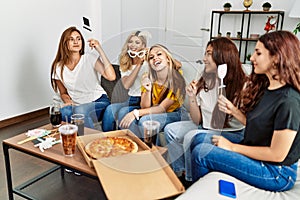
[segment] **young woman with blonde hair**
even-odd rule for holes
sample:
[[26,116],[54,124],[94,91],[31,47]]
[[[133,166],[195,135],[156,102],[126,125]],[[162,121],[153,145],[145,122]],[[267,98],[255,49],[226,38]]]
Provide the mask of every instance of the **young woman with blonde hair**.
[[[141,94],[140,87],[141,89],[141,79],[143,74],[148,71],[148,67],[144,61],[146,57],[147,49],[147,40],[151,35],[146,31],[135,31],[129,35],[126,41],[123,46],[119,59],[121,78],[122,83],[125,89],[127,89],[129,98],[124,102],[118,103],[114,103],[108,106],[105,111],[103,118],[102,125],[102,131],[110,131],[115,130],[118,126],[116,122],[121,120],[127,113],[135,109],[140,108]],[[114,100],[112,98],[112,103]]]
[[142,83],[141,108],[128,113],[120,122],[120,128],[128,128],[139,137],[143,139],[143,129],[142,125],[144,121],[151,120],[160,121],[159,131],[163,129],[165,125],[173,122],[188,119],[188,116],[183,104],[185,96],[185,81],[182,75],[181,63],[174,59],[172,55],[168,49],[162,45],[156,44],[151,47],[148,52],[147,59],[149,66],[149,74],[144,77]]

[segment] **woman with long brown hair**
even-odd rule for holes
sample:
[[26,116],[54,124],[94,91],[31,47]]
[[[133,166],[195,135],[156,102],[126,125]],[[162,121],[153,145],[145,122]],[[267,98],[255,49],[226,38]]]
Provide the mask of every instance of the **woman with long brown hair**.
[[219,100],[219,109],[224,112],[228,112],[245,119],[246,123],[244,138],[242,142],[238,143],[233,143],[221,136],[212,136],[205,134],[200,134],[196,135],[191,145],[192,153],[192,168],[193,180],[195,181],[212,171],[219,171],[230,175],[253,186],[270,191],[285,191],[291,189],[296,181],[297,173],[298,161],[300,157],[300,69],[300,43],[297,37],[289,31],[276,31],[262,35],[259,39],[250,60],[252,61],[256,78],[252,80],[250,85],[243,93],[247,94],[247,112],[245,117],[230,101],[221,96]]
[[116,76],[113,68],[98,40],[92,39],[88,40],[89,45],[92,49],[92,51],[86,54],[84,50],[85,43],[84,39],[80,31],[75,27],[69,27],[62,33],[59,44],[57,53],[51,67],[51,83],[54,91],[59,93],[64,105],[61,109],[62,119],[70,121],[71,114],[85,114],[85,127],[94,128],[94,122],[98,121],[106,108],[110,103],[105,91],[100,84],[100,77],[102,76],[109,80],[115,80]]
[[[218,109],[218,95],[220,92],[225,93],[227,98],[234,102],[237,107],[240,107],[241,103],[241,92],[244,86],[247,81],[247,77],[243,71],[238,51],[234,43],[229,38],[221,37],[207,43],[206,51],[203,59],[205,67],[199,80],[195,80],[190,83],[187,88],[187,94],[189,98],[189,103],[191,120],[177,122],[167,125],[164,130],[165,137],[167,142],[168,152],[173,169],[182,180],[183,182],[188,184],[192,179],[191,168],[191,164],[190,143],[193,136],[201,131],[206,132],[209,130],[211,134],[220,134],[237,143],[243,139],[243,133],[244,125],[231,115],[226,115]],[[220,88],[220,80],[218,77],[218,67],[223,64],[227,64],[227,73],[224,79],[225,88]]]

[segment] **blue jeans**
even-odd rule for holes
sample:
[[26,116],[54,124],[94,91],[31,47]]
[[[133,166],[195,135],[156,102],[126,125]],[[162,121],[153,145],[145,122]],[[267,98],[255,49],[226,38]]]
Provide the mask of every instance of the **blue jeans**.
[[[158,121],[160,124],[159,131],[162,131],[167,124],[174,122],[183,120],[187,120],[189,119],[188,114],[185,108],[183,107],[181,107],[172,112],[169,112],[157,114],[151,114],[143,116],[138,120],[135,119],[130,125],[129,128],[136,136],[140,138],[144,138],[143,131],[143,125],[142,125],[144,121],[151,120]],[[156,145],[160,145],[159,139],[157,136]]]
[[103,116],[102,125],[102,130],[106,132],[107,131],[111,131],[116,130],[117,125],[116,122],[118,119],[118,123],[128,112],[130,112],[135,109],[139,109],[140,107],[140,102],[141,98],[139,97],[130,96],[127,101],[121,103],[117,103],[111,104],[106,108]]
[[90,103],[81,104],[76,106],[72,105],[66,106],[61,108],[62,118],[63,122],[64,121],[68,120],[69,123],[71,120],[71,115],[74,114],[84,114],[85,118],[85,123],[84,121],[85,127],[92,128],[94,128],[94,122],[96,122],[102,120],[102,118],[105,108],[110,104],[110,100],[104,93],[101,97],[94,101]]
[[220,148],[211,144],[211,134],[199,134],[194,137],[191,145],[192,155],[192,171],[193,181],[195,181],[212,171],[217,171],[225,173],[253,186],[262,189],[272,191],[285,191],[291,189],[295,183],[297,175],[297,162],[289,166],[283,166],[271,164],[270,163],[252,159],[241,154]]
[[166,139],[168,149],[168,153],[171,165],[175,173],[179,174],[185,171],[185,179],[192,182],[192,174],[191,159],[190,144],[194,136],[200,133],[208,133],[214,135],[221,135],[233,142],[237,143],[241,141],[243,137],[244,130],[236,131],[222,131],[224,132],[203,129],[201,126],[198,126],[191,121],[182,121],[173,123],[167,125],[164,130],[164,134]]

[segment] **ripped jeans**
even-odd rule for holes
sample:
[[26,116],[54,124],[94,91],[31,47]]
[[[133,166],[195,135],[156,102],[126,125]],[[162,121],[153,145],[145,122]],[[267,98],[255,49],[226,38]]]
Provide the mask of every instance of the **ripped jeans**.
[[297,162],[289,166],[279,165],[275,165],[270,163],[252,159],[241,154],[223,149],[213,145],[211,142],[211,134],[201,134],[201,133],[195,136],[191,145],[192,155],[192,173],[193,181],[195,181],[212,171],[216,171],[225,173],[253,186],[262,189],[272,191],[285,191],[290,189],[294,186],[297,176]]

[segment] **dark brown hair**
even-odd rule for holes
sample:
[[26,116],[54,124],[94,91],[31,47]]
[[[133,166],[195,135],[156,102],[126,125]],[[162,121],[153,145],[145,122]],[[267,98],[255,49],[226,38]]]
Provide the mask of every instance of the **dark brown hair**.
[[288,31],[275,31],[267,34],[263,35],[258,40],[263,43],[265,48],[269,51],[270,56],[275,56],[277,60],[273,67],[275,66],[279,73],[275,75],[278,77],[279,81],[283,81],[290,85],[300,92],[300,43],[298,38],[292,33]]
[[[225,90],[226,94],[226,98],[230,100],[233,104],[239,108],[241,104],[241,92],[247,80],[247,78],[242,68],[238,50],[235,44],[229,39],[225,37],[221,37],[208,42],[207,47],[210,46],[212,47],[212,58],[216,64],[218,66],[222,64],[227,64],[227,73],[224,79],[224,83],[226,86]],[[212,127],[217,128],[229,127],[228,122],[231,116],[225,115],[225,113],[219,110],[218,105],[216,103],[213,113],[212,121],[211,123]],[[217,73],[206,73],[205,70],[203,74],[198,82],[198,93],[203,89],[206,91],[210,90],[215,87]]]
[[[272,67],[274,67],[278,70],[277,74],[273,76],[274,79],[278,79],[279,81],[283,81],[290,85],[298,91],[300,92],[300,43],[298,39],[295,35],[288,31],[275,31],[262,35],[259,40],[269,52],[270,56],[275,56],[276,63],[275,61]],[[259,101],[264,91],[269,85],[269,81],[266,75],[262,74],[257,74],[253,73],[250,77],[251,79],[249,86],[245,89],[243,93],[244,99],[244,105],[242,109],[246,112],[251,111]]]

